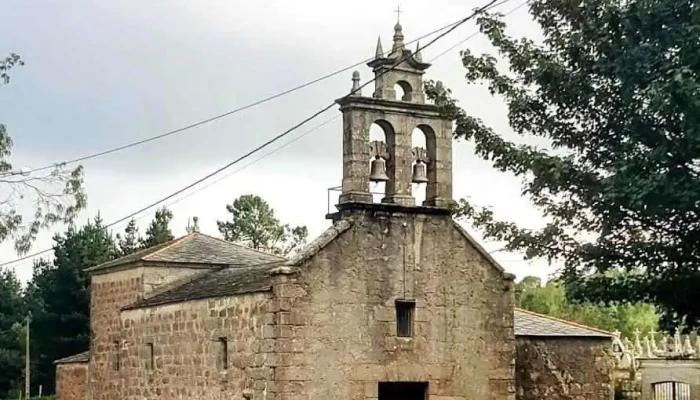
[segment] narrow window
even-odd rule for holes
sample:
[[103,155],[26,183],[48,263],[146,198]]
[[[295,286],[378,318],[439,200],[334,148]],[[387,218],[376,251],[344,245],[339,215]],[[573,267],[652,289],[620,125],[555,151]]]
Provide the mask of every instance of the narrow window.
[[396,299],[397,336],[401,337],[413,337],[413,323],[415,304],[414,300]]
[[120,369],[120,342],[118,341],[114,341],[113,346],[114,344],[114,365],[113,367],[115,371],[119,371]]
[[218,355],[217,362],[219,370],[224,370],[228,369],[228,345],[227,338],[223,337],[218,339]]
[[153,343],[147,343],[147,369],[149,370],[153,370],[155,366],[154,359],[154,347]]

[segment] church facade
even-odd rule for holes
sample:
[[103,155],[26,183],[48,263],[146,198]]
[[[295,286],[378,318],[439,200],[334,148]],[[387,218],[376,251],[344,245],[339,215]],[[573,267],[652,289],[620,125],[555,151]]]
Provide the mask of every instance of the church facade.
[[[93,268],[92,273],[91,325],[92,337],[89,352],[57,361],[58,400],[227,399],[272,400],[413,400],[560,399],[609,399],[611,395],[612,358],[607,357],[611,338],[608,333],[514,309],[514,276],[508,273],[452,219],[449,207],[452,197],[452,122],[441,117],[436,105],[425,103],[422,76],[429,65],[404,46],[401,26],[397,24],[391,51],[384,53],[380,41],[375,59],[368,64],[376,75],[372,96],[362,96],[359,75],[354,73],[352,92],[337,101],[343,116],[343,182],[337,212],[328,216],[332,226],[290,260],[269,255],[196,232],[173,241]],[[386,192],[381,202],[373,202],[369,182],[385,182]],[[425,184],[426,200],[417,205],[412,192],[415,183]],[[425,148],[413,146],[410,138],[415,127],[425,134]],[[378,124],[384,132],[384,140],[370,141],[370,125]],[[396,99],[395,84],[405,93]]]

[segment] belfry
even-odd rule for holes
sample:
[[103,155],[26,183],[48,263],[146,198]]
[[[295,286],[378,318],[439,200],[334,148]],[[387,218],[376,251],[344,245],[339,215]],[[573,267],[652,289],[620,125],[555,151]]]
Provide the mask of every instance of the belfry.
[[[394,28],[393,44],[390,52],[384,53],[380,38],[378,39],[375,58],[367,64],[374,72],[374,90],[371,97],[362,96],[359,72],[353,72],[353,85],[350,94],[337,100],[343,115],[343,175],[340,205],[351,203],[372,203],[369,182],[386,181],[386,194],[381,202],[405,206],[417,206],[412,190],[412,183],[427,183],[425,202],[421,206],[445,207],[452,196],[452,122],[441,117],[436,105],[426,103],[423,87],[423,75],[430,64],[423,62],[419,43],[414,53],[405,47],[401,24],[397,23]],[[425,136],[426,148],[412,147],[412,132],[417,127]],[[384,132],[384,141],[370,141],[369,128],[375,122]],[[401,98],[397,98],[396,85],[400,87],[404,94]]]

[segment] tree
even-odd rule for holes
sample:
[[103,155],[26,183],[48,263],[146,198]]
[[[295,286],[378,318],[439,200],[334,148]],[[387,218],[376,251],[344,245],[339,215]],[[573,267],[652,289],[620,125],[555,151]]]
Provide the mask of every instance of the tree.
[[24,338],[20,335],[24,332],[22,325],[26,310],[22,296],[21,284],[12,270],[8,269],[0,269],[0,398],[8,398],[16,396],[14,392],[20,388],[24,367],[24,348],[22,344]]
[[646,304],[629,304],[609,306],[587,302],[580,304],[570,302],[567,297],[565,285],[557,280],[550,280],[543,286],[539,278],[529,276],[516,284],[515,293],[516,306],[524,309],[543,314],[580,323],[586,325],[609,331],[620,331],[623,337],[633,337],[635,330],[645,333],[658,328],[659,317],[652,305]]
[[[87,200],[83,187],[83,168],[79,166],[72,170],[67,170],[64,165],[56,165],[52,168],[38,170],[33,172],[29,169],[15,170],[9,160],[13,143],[4,124],[0,124],[0,242],[10,239],[14,241],[16,251],[21,254],[29,251],[40,230],[49,228],[57,223],[71,223],[79,211],[85,208]],[[14,67],[24,64],[19,55],[13,53],[0,62],[0,85],[10,83],[9,71]],[[17,208],[21,208],[20,202],[33,205],[32,218],[28,220]]]
[[123,238],[120,234],[116,234],[116,239],[118,244],[119,252],[119,256],[125,256],[133,253],[137,251],[141,248],[140,244],[143,239],[139,235],[135,220],[132,218],[125,229]]
[[173,240],[174,237],[169,227],[169,225],[173,217],[173,215],[171,211],[165,207],[160,208],[162,209],[157,210],[154,218],[147,229],[145,238],[141,240],[141,244],[142,248],[146,248],[150,247]]
[[[456,125],[455,137],[473,142],[477,156],[491,162],[495,168],[523,179],[523,192],[544,215],[547,226],[532,230],[498,218],[491,210],[462,199],[455,212],[481,230],[486,238],[507,242],[507,250],[525,252],[527,258],[545,258],[561,262],[571,298],[616,303],[652,302],[659,308],[665,329],[682,322],[689,327],[697,326],[700,318],[700,204],[700,125],[697,110],[700,103],[700,43],[695,39],[700,23],[696,18],[696,1],[684,0],[595,0],[580,2],[553,0],[531,0],[530,13],[543,29],[544,41],[540,44],[526,38],[516,39],[508,36],[499,15],[483,14],[477,22],[510,71],[499,69],[495,55],[475,55],[467,50],[461,54],[468,81],[486,83],[491,94],[503,98],[508,109],[508,121],[515,134],[524,137],[516,143],[457,106],[448,89],[428,81],[426,88],[428,95]],[[534,139],[548,143],[544,146],[521,144]]]
[[64,234],[54,236],[54,261],[50,262],[42,259],[35,263],[33,277],[27,288],[27,301],[32,313],[32,339],[33,385],[43,385],[45,393],[53,393],[55,381],[55,367],[52,362],[60,358],[79,353],[88,349],[90,341],[90,281],[86,269],[114,259],[119,252],[110,232],[104,229],[100,215],[79,229],[71,225]]
[[292,228],[288,224],[282,225],[275,215],[274,209],[264,200],[259,195],[245,194],[234,200],[232,204],[226,206],[227,212],[231,213],[232,220],[228,221],[217,221],[218,229],[226,240],[240,243],[254,249],[276,254],[287,255],[297,250],[305,244],[309,232],[305,226],[299,226]]

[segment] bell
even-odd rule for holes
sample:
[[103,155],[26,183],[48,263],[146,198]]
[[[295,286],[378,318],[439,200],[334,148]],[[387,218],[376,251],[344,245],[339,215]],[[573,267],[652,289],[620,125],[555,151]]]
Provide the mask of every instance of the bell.
[[429,182],[429,181],[426,174],[426,169],[425,164],[421,162],[418,162],[413,165],[413,169],[412,182],[418,184],[425,183]]
[[386,173],[384,160],[380,157],[376,157],[371,163],[370,178],[369,176],[370,181],[377,182],[385,182],[389,180],[389,178]]

